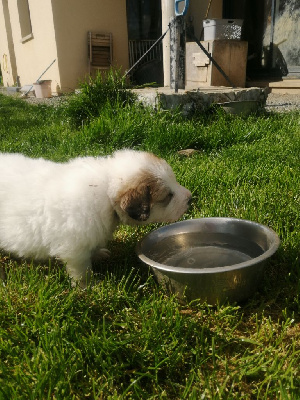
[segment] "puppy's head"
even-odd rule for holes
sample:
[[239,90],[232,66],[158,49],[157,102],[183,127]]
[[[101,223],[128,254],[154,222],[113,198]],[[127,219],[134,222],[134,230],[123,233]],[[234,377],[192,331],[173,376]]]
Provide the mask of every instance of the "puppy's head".
[[119,180],[120,185],[114,198],[114,208],[122,222],[128,224],[142,224],[158,222],[172,222],[178,220],[182,215],[187,210],[191,200],[191,193],[177,182],[174,174],[170,166],[163,160],[149,153],[137,152],[131,152],[133,158],[129,167],[130,171],[135,170],[133,174],[126,170],[123,177]]

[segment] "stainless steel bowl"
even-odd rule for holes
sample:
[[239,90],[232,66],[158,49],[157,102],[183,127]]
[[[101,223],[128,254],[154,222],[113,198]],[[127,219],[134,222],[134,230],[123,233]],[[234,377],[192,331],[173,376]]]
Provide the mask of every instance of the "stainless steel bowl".
[[140,259],[147,265],[151,266],[158,282],[168,289],[171,293],[175,293],[182,301],[190,301],[196,299],[200,299],[214,305],[218,303],[222,303],[226,300],[239,302],[248,298],[257,290],[262,278],[265,261],[275,253],[278,248],[280,241],[276,233],[268,227],[251,221],[232,218],[202,218],[188,220],[175,223],[162,227],[146,235],[137,246],[137,253]]
[[247,116],[254,112],[255,112],[259,109],[260,105],[259,101],[253,100],[243,100],[239,101],[233,101],[221,103],[218,103],[223,110],[228,114],[241,115]]

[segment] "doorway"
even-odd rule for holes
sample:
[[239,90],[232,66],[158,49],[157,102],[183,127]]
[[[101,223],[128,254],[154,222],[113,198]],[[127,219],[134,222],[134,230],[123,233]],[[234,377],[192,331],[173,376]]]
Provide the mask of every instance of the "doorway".
[[300,46],[299,42],[300,30],[300,4],[299,0],[223,0],[223,18],[240,18],[244,20],[242,38],[248,42],[248,52],[247,75],[254,78],[259,76],[300,77]]
[[300,44],[299,40],[300,30],[300,4],[299,0],[273,0],[270,11],[269,9],[268,12],[271,17],[267,22],[265,29],[263,41],[263,48],[269,50],[270,54],[270,67],[280,72],[284,76],[300,75]]
[[[127,10],[127,19],[129,46],[129,67],[131,68],[150,48],[161,35],[161,0],[127,0],[126,4]],[[143,59],[131,73],[130,77],[133,82],[138,85],[142,85],[148,83],[159,85],[163,85],[163,72],[162,49],[161,43],[151,50]]]

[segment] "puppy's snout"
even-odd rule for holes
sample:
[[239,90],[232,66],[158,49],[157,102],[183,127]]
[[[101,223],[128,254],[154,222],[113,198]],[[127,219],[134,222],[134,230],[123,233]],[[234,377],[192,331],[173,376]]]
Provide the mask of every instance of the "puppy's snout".
[[187,203],[188,207],[190,207],[192,203],[192,196],[190,196],[192,195],[188,196]]

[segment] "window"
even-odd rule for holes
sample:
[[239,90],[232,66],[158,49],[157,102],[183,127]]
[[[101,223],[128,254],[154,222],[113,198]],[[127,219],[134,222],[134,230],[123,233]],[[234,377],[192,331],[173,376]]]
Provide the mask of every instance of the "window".
[[19,19],[21,31],[21,38],[22,36],[21,42],[23,43],[33,38],[32,30],[28,0],[17,0],[17,3],[19,15]]

